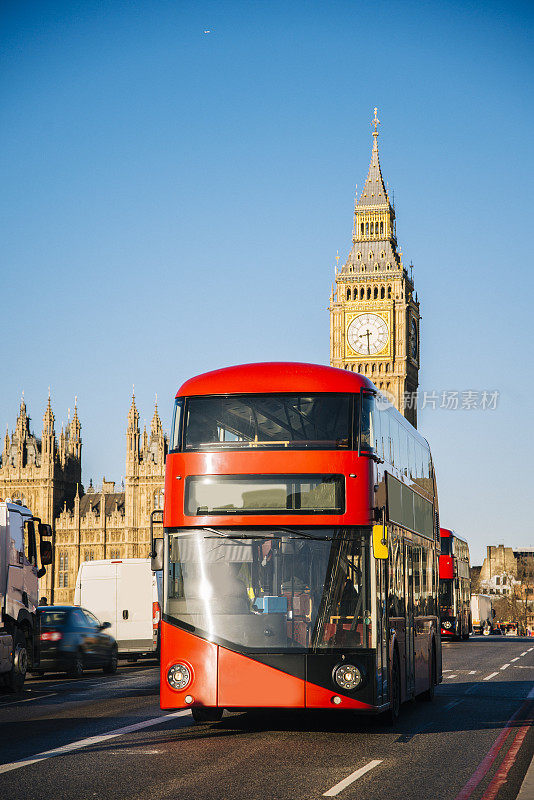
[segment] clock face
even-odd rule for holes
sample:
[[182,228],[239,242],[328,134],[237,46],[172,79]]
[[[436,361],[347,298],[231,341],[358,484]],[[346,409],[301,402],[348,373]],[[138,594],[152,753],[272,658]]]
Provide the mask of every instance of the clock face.
[[416,321],[412,319],[410,329],[410,349],[412,357],[416,360],[417,354],[417,326]]
[[384,349],[388,343],[389,335],[388,326],[383,318],[375,314],[370,313],[366,313],[358,316],[351,322],[347,331],[347,339],[350,346],[356,353],[364,355],[375,355]]

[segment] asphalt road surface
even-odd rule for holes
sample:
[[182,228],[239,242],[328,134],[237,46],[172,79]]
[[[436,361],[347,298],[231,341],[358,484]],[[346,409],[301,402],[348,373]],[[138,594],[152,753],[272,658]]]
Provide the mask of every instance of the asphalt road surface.
[[90,798],[210,800],[317,800],[323,796],[354,800],[515,800],[534,752],[534,640],[505,637],[472,637],[469,642],[444,644],[444,679],[433,703],[413,702],[403,706],[399,723],[393,728],[377,718],[356,717],[347,712],[268,712],[229,714],[216,724],[194,724],[189,712],[161,712],[158,703],[158,674],[156,664],[121,664],[117,675],[107,676],[92,671],[79,680],[55,676],[28,681],[21,696],[0,695],[0,795],[15,800],[86,800]]

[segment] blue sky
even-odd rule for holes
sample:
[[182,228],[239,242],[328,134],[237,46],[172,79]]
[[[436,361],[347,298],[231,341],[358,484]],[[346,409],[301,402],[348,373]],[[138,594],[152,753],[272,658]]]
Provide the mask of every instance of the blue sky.
[[431,442],[438,475],[442,522],[469,538],[475,563],[480,563],[486,544],[533,545],[534,533],[526,507],[532,482],[524,466],[534,445],[531,400],[534,393],[531,342],[532,127],[533,7],[530,3],[478,2],[158,2],[50,2],[2,3],[0,156],[3,182],[1,204],[3,380],[0,395],[0,425],[14,427],[22,389],[39,433],[49,385],[58,428],[77,394],[83,441],[83,480],[120,479],[124,472],[126,415],[134,382],[141,419],[150,422],[156,391],[162,418],[168,428],[173,394],[187,376],[229,364],[259,360],[329,361],[328,301],[337,249],[344,260],[351,244],[353,191],[365,178],[370,157],[372,108],[379,107],[381,168],[395,194],[398,237],[406,264],[413,260],[422,317],[422,390],[500,391],[497,411],[424,409],[419,427]]

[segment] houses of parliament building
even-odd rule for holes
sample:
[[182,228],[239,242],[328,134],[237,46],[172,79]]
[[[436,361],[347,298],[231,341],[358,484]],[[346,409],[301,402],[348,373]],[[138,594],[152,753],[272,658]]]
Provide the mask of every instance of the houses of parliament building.
[[[81,561],[106,558],[147,557],[149,548],[149,520],[152,509],[163,508],[164,467],[168,444],[156,406],[149,431],[140,432],[138,411],[133,396],[126,428],[126,465],[124,491],[115,491],[114,482],[104,480],[98,491],[91,486],[84,492],[81,477],[81,428],[76,404],[72,418],[56,439],[54,416],[49,398],[43,420],[42,436],[38,438],[31,430],[25,402],[21,403],[15,429],[12,434],[6,433],[0,465],[0,498],[20,499],[44,522],[52,523],[54,562],[41,584],[40,593],[55,603],[72,603],[77,572]],[[355,202],[351,249],[344,265],[336,271],[330,299],[330,362],[332,366],[365,374],[383,391],[414,426],[417,422],[415,397],[418,385],[419,357],[419,306],[412,279],[402,262],[402,254],[397,247],[395,210],[382,176],[378,148],[378,117],[375,109],[370,167],[362,190]]]
[[52,524],[54,560],[40,583],[40,595],[55,603],[72,603],[78,567],[82,561],[107,558],[147,557],[149,550],[149,520],[152,509],[163,508],[164,466],[168,445],[156,404],[149,431],[140,432],[138,412],[134,395],[128,413],[126,435],[126,462],[124,491],[116,491],[114,482],[104,480],[97,492],[91,485],[84,491],[81,479],[81,426],[76,405],[72,419],[56,439],[55,422],[50,397],[44,414],[41,438],[32,431],[24,398],[21,403],[15,429],[11,435],[6,431],[0,465],[0,498],[22,501],[41,521]]

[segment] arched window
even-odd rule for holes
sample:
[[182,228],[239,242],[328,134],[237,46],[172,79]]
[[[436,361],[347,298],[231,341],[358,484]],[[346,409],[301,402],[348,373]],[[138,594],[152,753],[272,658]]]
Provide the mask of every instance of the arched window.
[[374,299],[377,299],[378,297],[378,287],[375,287],[374,290]]
[[383,369],[383,364],[381,363],[380,362],[378,370],[380,374],[382,373]]
[[388,286],[387,295],[388,299],[391,299],[392,295],[392,290],[390,285]]
[[372,374],[374,374],[376,370],[376,364],[373,363],[372,366]]
[[360,299],[364,299],[365,290],[363,286],[360,290]]
[[358,367],[358,372],[361,373],[362,371],[362,364],[359,364]]
[[369,260],[372,260],[373,258],[373,252],[374,251],[370,250],[369,255]]
[[380,223],[380,234],[383,234],[384,227],[383,222],[382,220]]
[[348,287],[346,293],[346,299],[348,302],[351,298],[351,292],[350,287]]
[[389,363],[386,363],[385,368],[385,372],[388,373],[389,371],[389,367],[390,367]]
[[370,235],[373,236],[374,234],[374,224],[372,221],[370,224]]
[[365,230],[366,235],[369,235],[369,223],[366,223],[366,232]]
[[391,267],[391,266],[390,262],[387,262],[386,267],[387,270],[389,271]]
[[362,221],[361,226],[361,235],[364,235],[364,224]]
[[381,299],[384,299],[385,297],[385,287],[381,285],[380,294]]
[[371,289],[372,288],[368,287],[367,292],[367,299],[371,299]]
[[62,552],[59,556],[58,584],[59,588],[68,588],[68,552]]
[[361,260],[361,252],[358,252],[357,255],[357,259],[360,260]]

